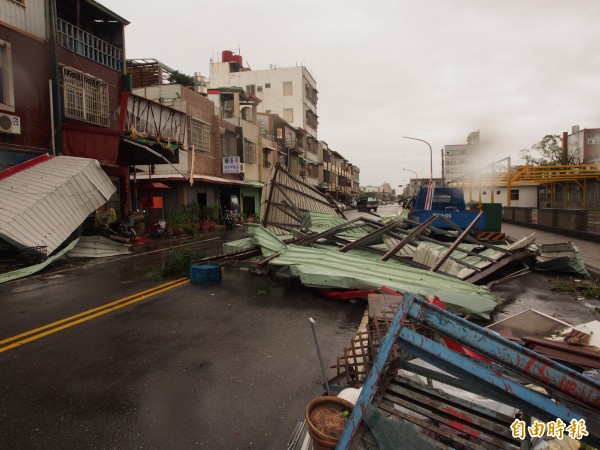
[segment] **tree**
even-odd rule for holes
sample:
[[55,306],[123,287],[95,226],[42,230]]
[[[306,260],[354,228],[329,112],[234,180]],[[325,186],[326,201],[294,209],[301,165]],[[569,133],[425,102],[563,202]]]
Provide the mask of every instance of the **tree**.
[[565,165],[574,163],[574,157],[569,155],[568,152],[563,151],[562,144],[562,140],[559,135],[545,135],[542,140],[528,148],[520,151],[521,156],[525,161],[526,165],[546,166],[547,165]]
[[195,77],[187,75],[175,70],[169,75],[168,80],[170,83],[174,83],[181,84],[189,88],[193,89],[196,84]]

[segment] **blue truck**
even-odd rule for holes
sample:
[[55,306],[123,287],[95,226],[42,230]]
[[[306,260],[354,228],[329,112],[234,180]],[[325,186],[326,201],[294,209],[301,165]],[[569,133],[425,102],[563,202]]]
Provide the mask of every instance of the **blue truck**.
[[[464,229],[476,218],[480,210],[468,210],[464,198],[464,194],[462,188],[446,187],[435,187],[431,204],[431,209],[425,209],[428,187],[421,187],[417,195],[409,216],[413,220],[423,224],[430,216],[437,214],[446,218],[458,226]],[[486,225],[486,218],[487,214],[484,209],[484,213],[475,226],[473,230],[487,230]],[[441,219],[436,219],[431,225],[441,229],[451,229],[447,222]]]

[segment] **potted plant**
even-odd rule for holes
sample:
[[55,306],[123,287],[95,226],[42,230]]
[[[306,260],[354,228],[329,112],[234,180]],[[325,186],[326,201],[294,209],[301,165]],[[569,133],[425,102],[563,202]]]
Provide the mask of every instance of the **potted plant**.
[[316,450],[335,448],[353,409],[353,405],[349,402],[343,399],[332,396],[322,396],[314,399],[307,405],[305,415],[309,434],[313,441],[313,448]]
[[202,231],[208,231],[214,229],[216,225],[215,219],[217,211],[217,207],[213,205],[207,205],[202,208],[201,216],[202,218]]

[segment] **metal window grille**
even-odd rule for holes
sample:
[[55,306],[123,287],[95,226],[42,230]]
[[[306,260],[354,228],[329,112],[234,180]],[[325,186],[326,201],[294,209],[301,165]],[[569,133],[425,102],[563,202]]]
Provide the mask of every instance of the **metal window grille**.
[[66,117],[87,122],[106,127],[110,126],[108,84],[87,74],[68,67],[63,67],[62,71],[63,81],[64,112]]
[[204,152],[210,152],[210,126],[205,123],[193,118],[190,118],[189,127],[189,147],[193,146],[196,150]]
[[0,104],[7,109],[14,111],[15,103],[14,81],[12,65],[12,51],[10,43],[2,40],[0,40]]
[[244,139],[244,163],[255,163],[256,161],[256,145],[255,143],[248,140]]
[[225,134],[221,136],[221,152],[222,156],[238,156],[237,145],[237,139],[233,136],[229,134]]

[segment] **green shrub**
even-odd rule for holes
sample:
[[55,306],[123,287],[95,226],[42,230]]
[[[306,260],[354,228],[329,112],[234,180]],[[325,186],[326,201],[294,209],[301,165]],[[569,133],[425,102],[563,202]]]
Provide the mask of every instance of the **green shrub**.
[[182,224],[182,228],[185,233],[193,236],[194,234],[195,236],[195,231],[196,231],[194,227],[188,224],[184,224],[183,226]]
[[190,265],[195,261],[203,258],[207,255],[205,251],[185,249],[187,250],[176,250],[167,252],[165,259],[161,265],[153,267],[151,271],[151,274],[154,279],[159,280],[172,277],[173,278],[184,277],[189,276]]
[[573,278],[565,279],[557,278],[553,283],[552,291],[558,292],[562,292],[571,294],[588,299],[600,298],[600,287],[597,281],[582,281],[571,279]]
[[191,223],[196,222],[199,220],[201,213],[201,209],[197,202],[191,202],[175,210],[169,211],[166,217],[167,224],[171,227],[182,227]]

